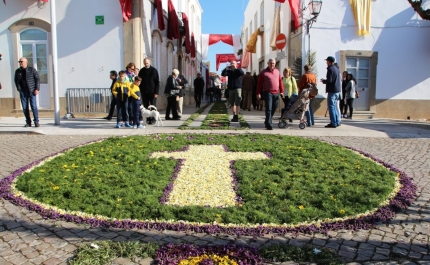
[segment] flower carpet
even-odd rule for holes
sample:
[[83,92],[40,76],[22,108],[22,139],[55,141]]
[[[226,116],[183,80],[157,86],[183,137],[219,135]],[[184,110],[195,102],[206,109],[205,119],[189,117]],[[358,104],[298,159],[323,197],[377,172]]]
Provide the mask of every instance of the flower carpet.
[[405,173],[367,154],[321,141],[289,136],[248,134],[238,135],[233,134],[225,135],[171,134],[111,138],[70,149],[39,160],[14,172],[0,182],[0,196],[16,204],[37,212],[45,217],[89,224],[94,226],[204,232],[214,234],[260,235],[268,233],[276,234],[325,232],[337,229],[370,229],[376,222],[391,219],[397,210],[406,208],[414,198],[416,187]]

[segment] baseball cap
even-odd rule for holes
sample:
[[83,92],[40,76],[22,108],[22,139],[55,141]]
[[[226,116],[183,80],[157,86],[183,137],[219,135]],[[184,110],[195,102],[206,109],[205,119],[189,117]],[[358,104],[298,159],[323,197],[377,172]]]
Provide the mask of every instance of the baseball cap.
[[326,61],[335,62],[335,58],[331,56],[329,56],[325,59]]

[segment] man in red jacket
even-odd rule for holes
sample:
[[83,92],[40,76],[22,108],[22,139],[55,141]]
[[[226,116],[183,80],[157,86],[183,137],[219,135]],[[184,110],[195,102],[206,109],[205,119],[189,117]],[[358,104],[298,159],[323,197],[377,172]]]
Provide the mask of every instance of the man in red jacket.
[[272,119],[275,112],[278,106],[279,100],[279,92],[281,97],[283,97],[284,90],[282,82],[282,78],[279,70],[275,68],[276,63],[275,59],[271,58],[268,62],[268,67],[261,71],[258,77],[258,81],[256,91],[256,95],[258,100],[263,99],[265,103],[266,108],[265,113],[266,117],[264,122],[267,130],[273,130],[272,125]]

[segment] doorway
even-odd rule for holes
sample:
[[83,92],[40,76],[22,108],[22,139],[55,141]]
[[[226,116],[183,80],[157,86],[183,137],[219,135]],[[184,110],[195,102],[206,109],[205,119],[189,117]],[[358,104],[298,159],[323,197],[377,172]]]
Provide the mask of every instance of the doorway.
[[48,49],[47,51],[48,43],[48,34],[44,31],[37,29],[26,29],[19,34],[20,40],[20,57],[25,57],[28,61],[28,65],[36,69],[39,75],[40,81],[40,90],[38,96],[36,97],[37,101],[38,108],[45,109],[49,109],[51,104],[50,103],[50,89],[48,81]]
[[359,111],[369,111],[369,88],[370,66],[370,58],[347,57],[346,62],[346,71],[354,76],[357,82],[356,87],[359,94],[359,98],[354,99],[354,108]]

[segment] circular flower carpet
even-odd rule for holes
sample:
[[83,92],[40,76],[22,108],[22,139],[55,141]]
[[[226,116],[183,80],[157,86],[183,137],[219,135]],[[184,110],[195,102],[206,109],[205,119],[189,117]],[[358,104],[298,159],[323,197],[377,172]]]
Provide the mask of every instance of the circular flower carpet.
[[251,134],[231,135],[173,134],[111,138],[70,149],[40,160],[20,169],[1,181],[0,196],[49,218],[56,218],[98,226],[204,232],[213,234],[220,233],[255,235],[270,233],[284,234],[288,232],[325,232],[335,229],[349,229],[370,228],[376,222],[391,219],[397,210],[407,207],[414,198],[416,187],[406,175],[395,168],[366,154],[340,146],[315,140],[288,136]]

